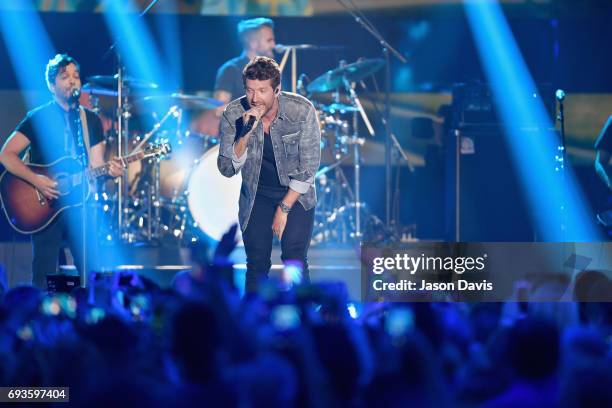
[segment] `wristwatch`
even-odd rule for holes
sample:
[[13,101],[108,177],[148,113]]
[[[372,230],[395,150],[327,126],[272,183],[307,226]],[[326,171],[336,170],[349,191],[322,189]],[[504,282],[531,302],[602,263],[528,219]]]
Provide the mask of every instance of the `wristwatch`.
[[291,211],[291,207],[287,205],[282,201],[280,201],[279,204],[279,206],[282,212],[286,214],[287,214]]

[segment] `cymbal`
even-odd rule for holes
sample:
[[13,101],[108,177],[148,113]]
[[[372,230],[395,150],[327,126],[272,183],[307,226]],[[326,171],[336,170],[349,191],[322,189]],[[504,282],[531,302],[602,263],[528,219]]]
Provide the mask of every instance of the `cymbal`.
[[117,90],[110,89],[106,88],[98,87],[89,82],[85,84],[84,84],[81,89],[82,92],[87,93],[98,96],[109,96],[116,97],[117,95]]
[[182,109],[204,110],[209,109],[215,109],[223,105],[224,103],[215,99],[201,96],[178,93],[174,93],[170,94],[166,94],[147,96],[135,102],[140,107],[151,109],[162,104],[165,105],[175,105]]
[[319,109],[327,113],[331,113],[332,114],[338,112],[342,113],[349,112],[359,111],[359,109],[355,106],[345,104],[337,103],[333,103],[329,105],[321,105],[320,104]]
[[350,82],[353,82],[361,80],[377,71],[383,67],[386,62],[382,59],[365,59],[347,65],[343,67],[328,71],[315,79],[306,87],[309,92],[328,92],[344,86],[344,77]]
[[[134,91],[151,91],[157,89],[158,85],[152,82],[147,81],[140,79],[128,76],[123,78],[123,82],[124,86]],[[101,88],[113,89],[117,89],[117,80],[118,76],[117,75],[97,75],[86,78],[93,86]]]

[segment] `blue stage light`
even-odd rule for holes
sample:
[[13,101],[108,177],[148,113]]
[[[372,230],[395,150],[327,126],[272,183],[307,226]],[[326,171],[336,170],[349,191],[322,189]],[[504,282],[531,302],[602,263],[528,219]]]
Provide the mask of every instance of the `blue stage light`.
[[558,165],[555,158],[560,140],[537,92],[535,84],[523,59],[507,21],[498,2],[487,0],[471,0],[464,3],[468,19],[486,74],[494,95],[494,100],[506,129],[506,135],[517,174],[525,191],[533,221],[538,233],[538,239],[545,241],[597,241],[599,236],[592,217],[570,166],[564,166],[564,173],[554,170]]

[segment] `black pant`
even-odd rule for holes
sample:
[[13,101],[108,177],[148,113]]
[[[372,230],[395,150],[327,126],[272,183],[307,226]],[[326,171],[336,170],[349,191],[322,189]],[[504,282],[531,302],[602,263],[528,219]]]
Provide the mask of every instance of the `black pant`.
[[[32,269],[33,275],[33,285],[46,291],[47,285],[46,276],[50,274],[57,274],[59,253],[63,243],[67,241],[69,247],[73,256],[76,267],[81,277],[81,282],[83,282],[84,269],[82,262],[82,220],[81,207],[77,207],[68,209],[59,214],[57,218],[48,226],[42,231],[32,235],[33,255]],[[92,261],[94,253],[91,249],[87,251],[88,260],[87,265],[92,265]],[[88,236],[95,236],[95,230],[90,225],[88,228]]]
[[[264,196],[257,194],[247,227],[243,234],[243,240],[247,257],[246,292],[252,292],[256,290],[259,281],[267,278],[271,265],[271,255],[273,239],[272,222],[279,202],[282,198]],[[281,239],[281,260],[285,262],[291,260],[296,260],[301,262],[303,266],[302,282],[310,281],[307,256],[314,224],[314,208],[306,211],[300,203],[296,202],[289,213],[287,219],[287,223]]]

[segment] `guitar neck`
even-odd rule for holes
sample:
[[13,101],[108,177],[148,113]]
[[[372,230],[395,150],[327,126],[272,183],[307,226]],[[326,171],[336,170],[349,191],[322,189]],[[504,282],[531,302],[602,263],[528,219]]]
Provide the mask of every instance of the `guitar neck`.
[[[104,164],[104,165],[90,169],[88,172],[89,178],[96,178],[108,175],[110,165],[110,161]],[[141,151],[124,157],[119,157],[119,159],[125,166],[130,163],[141,160],[145,157],[145,153]]]

